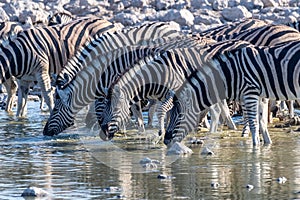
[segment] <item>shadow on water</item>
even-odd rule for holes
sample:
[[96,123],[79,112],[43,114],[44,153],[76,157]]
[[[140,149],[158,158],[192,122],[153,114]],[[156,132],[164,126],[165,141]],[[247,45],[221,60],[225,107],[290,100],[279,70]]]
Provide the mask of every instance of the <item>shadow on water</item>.
[[[1,111],[0,125],[0,160],[1,164],[0,171],[0,199],[23,199],[21,195],[24,189],[31,185],[46,190],[50,195],[44,199],[293,199],[300,198],[300,156],[299,133],[292,133],[287,130],[270,128],[271,136],[274,143],[270,146],[260,146],[253,149],[250,138],[240,138],[240,132],[228,131],[225,127],[221,133],[192,135],[204,140],[204,145],[187,144],[193,151],[193,155],[169,157],[166,154],[166,147],[162,144],[153,145],[145,136],[127,137],[121,136],[110,142],[103,142],[97,136],[97,132],[90,131],[84,128],[72,128],[55,137],[43,137],[42,131],[49,113],[40,113],[37,103],[29,102],[29,111],[28,118],[18,119]],[[156,160],[156,165],[142,165],[141,160],[147,157]],[[204,155],[200,153],[206,146],[213,151],[214,155]],[[172,177],[165,179],[157,179],[159,173]],[[286,177],[287,181],[283,183],[276,180],[280,177]],[[151,134],[157,130],[146,130]],[[252,185],[252,189],[245,186]]]

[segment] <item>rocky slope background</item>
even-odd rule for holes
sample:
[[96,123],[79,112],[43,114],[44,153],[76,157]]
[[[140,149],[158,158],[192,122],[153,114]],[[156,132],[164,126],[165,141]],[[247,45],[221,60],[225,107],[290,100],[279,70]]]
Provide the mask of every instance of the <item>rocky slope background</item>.
[[200,32],[213,27],[244,18],[256,18],[270,21],[276,23],[285,23],[300,20],[300,0],[97,0],[48,0],[44,1],[40,0],[0,0],[0,21],[15,21],[30,25],[46,22],[49,16],[56,12],[67,12],[75,16],[87,16],[92,15],[101,17],[115,23],[119,23],[122,26],[129,26],[138,25],[147,21],[175,21],[185,30],[195,32]]

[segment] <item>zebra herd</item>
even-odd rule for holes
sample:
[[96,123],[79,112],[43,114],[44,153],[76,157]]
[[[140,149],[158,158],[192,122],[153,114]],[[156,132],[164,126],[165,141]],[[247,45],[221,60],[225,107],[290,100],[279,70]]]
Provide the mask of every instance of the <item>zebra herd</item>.
[[[17,78],[19,86],[17,116],[24,116],[30,81],[37,80],[50,111],[50,116],[44,128],[43,134],[50,136],[57,135],[74,124],[76,114],[84,107],[93,104],[100,128],[100,137],[105,140],[113,138],[115,133],[120,130],[129,118],[131,109],[137,118],[139,131],[144,131],[144,125],[141,113],[141,101],[147,100],[155,102],[159,123],[159,136],[164,136],[164,143],[170,145],[176,141],[181,142],[189,132],[195,131],[199,123],[206,117],[207,113],[211,113],[211,130],[216,130],[220,115],[225,116],[229,128],[236,129],[230,115],[227,101],[236,101],[241,104],[245,123],[244,132],[249,127],[254,145],[260,144],[260,133],[262,133],[264,143],[268,144],[272,143],[267,127],[267,100],[297,100],[300,96],[300,62],[300,36],[298,22],[283,25],[276,25],[255,19],[247,19],[218,27],[198,34],[189,34],[181,32],[177,24],[169,22],[151,22],[135,27],[119,29],[112,23],[96,17],[75,20],[70,18],[70,22],[56,25],[37,27],[21,31],[12,36],[2,40],[0,48],[0,83],[5,83],[12,96],[15,91],[11,85],[13,78]],[[50,76],[55,79],[55,95],[52,94]],[[166,121],[166,113],[171,117]],[[222,108],[218,112],[216,107]]]

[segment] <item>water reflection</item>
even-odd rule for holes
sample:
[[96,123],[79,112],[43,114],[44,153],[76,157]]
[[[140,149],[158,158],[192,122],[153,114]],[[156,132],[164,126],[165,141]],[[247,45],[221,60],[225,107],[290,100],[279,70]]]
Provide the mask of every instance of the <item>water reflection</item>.
[[[96,133],[90,132],[82,128],[73,128],[54,138],[42,136],[42,130],[47,118],[47,113],[39,113],[37,104],[29,102],[29,115],[26,119],[17,119],[1,110],[0,123],[0,146],[1,150],[0,157],[1,166],[0,171],[0,199],[22,199],[21,195],[24,189],[31,185],[45,190],[52,195],[47,199],[182,199],[293,199],[300,198],[298,194],[300,190],[299,133],[291,133],[287,130],[269,129],[274,143],[270,146],[261,146],[253,148],[250,138],[242,138],[233,132],[223,132],[222,134],[204,135],[205,142],[203,146],[196,145],[190,146],[193,150],[194,154],[182,157],[170,157],[166,155],[166,149],[163,144],[155,145],[146,140],[138,139],[116,140],[110,143],[100,141]],[[144,168],[139,161],[146,156],[160,161],[156,168]],[[199,154],[206,145],[215,153],[211,156]],[[161,173],[176,178],[161,180],[156,177]],[[277,177],[287,177],[287,182],[282,184],[278,182]],[[245,187],[249,184],[255,186],[251,191]],[[218,183],[217,187],[212,187],[211,183]]]

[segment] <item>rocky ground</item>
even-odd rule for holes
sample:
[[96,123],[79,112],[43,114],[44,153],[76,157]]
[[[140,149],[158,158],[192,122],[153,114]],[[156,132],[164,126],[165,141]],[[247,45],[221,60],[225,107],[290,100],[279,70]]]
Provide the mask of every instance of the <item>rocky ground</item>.
[[183,29],[195,32],[203,31],[209,28],[244,18],[257,18],[266,20],[277,23],[285,23],[298,20],[300,19],[300,0],[97,0],[48,0],[44,1],[40,0],[0,0],[0,20],[5,21],[17,21],[23,23],[30,23],[34,24],[47,21],[48,16],[58,11],[63,12],[68,12],[76,16],[82,16],[95,15],[111,21],[126,26],[137,25],[146,21],[174,21],[180,24]]

